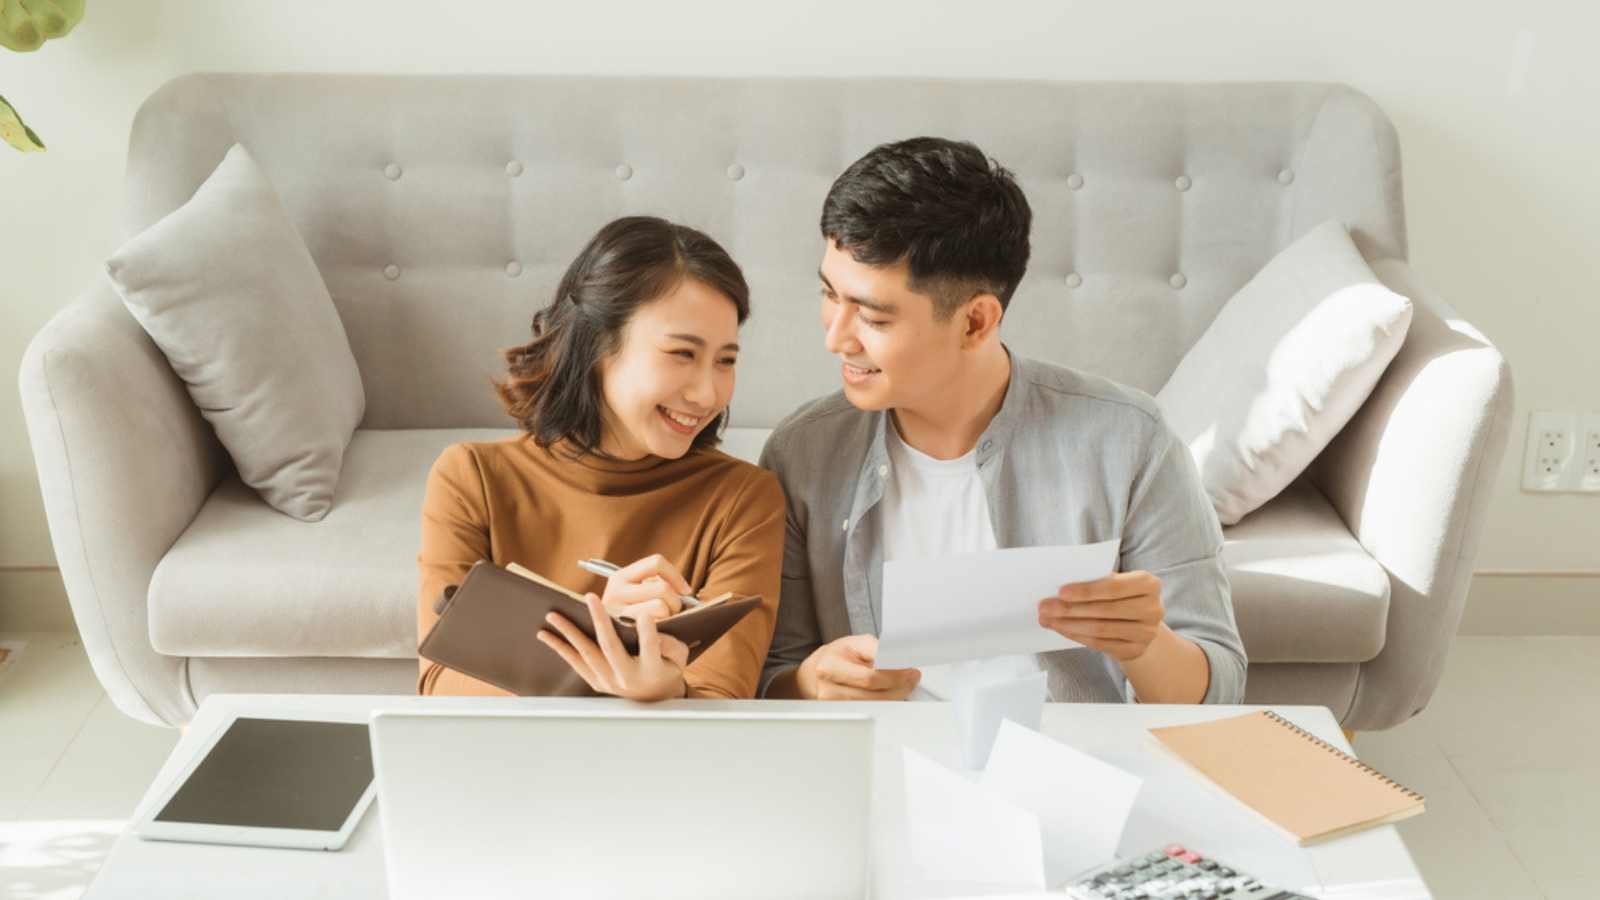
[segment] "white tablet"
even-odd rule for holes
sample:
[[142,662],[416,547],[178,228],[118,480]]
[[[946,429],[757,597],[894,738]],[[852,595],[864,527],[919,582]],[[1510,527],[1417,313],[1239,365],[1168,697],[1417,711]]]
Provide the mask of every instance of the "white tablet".
[[225,721],[167,791],[147,807],[134,824],[135,834],[147,839],[310,849],[336,850],[343,847],[375,795],[370,737],[365,723],[239,717]]

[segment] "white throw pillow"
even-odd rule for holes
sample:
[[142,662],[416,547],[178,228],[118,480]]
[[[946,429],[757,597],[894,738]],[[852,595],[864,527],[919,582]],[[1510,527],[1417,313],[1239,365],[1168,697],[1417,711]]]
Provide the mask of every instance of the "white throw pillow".
[[316,265],[263,172],[245,148],[236,144],[188,202],[127,242],[107,262],[107,273],[133,316],[158,345],[231,456],[242,479],[275,508],[302,521],[320,521],[331,507],[344,452],[366,406],[363,386],[343,325]]
[[1214,321],[1184,357],[1156,399],[1173,431],[1189,446],[1221,522],[1230,526],[1271,499],[1301,474],[1362,405],[1403,342],[1411,320],[1412,302],[1381,285],[1340,222],[1323,222],[1280,253],[1228,301]]

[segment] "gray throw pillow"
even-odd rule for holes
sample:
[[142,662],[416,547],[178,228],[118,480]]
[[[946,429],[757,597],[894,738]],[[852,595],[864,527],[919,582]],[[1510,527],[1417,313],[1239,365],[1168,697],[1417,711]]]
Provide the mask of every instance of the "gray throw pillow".
[[245,148],[236,144],[188,202],[128,241],[107,262],[107,273],[132,315],[158,345],[231,456],[242,479],[276,509],[303,521],[321,520],[331,508],[344,453],[366,406],[363,386],[343,325],[316,265],[263,172]]
[[1299,476],[1361,407],[1404,342],[1412,316],[1412,302],[1381,284],[1339,221],[1325,221],[1278,254],[1226,303],[1155,398],[1174,432],[1189,446],[1222,525],[1232,525],[1271,499]]

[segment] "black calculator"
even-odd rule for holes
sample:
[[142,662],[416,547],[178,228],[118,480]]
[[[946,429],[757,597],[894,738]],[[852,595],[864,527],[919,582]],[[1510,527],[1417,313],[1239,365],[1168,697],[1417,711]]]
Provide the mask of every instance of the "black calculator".
[[1061,888],[1068,896],[1082,900],[1295,900],[1312,900],[1304,895],[1263,884],[1251,875],[1175,844],[1143,856],[1118,861],[1082,874]]

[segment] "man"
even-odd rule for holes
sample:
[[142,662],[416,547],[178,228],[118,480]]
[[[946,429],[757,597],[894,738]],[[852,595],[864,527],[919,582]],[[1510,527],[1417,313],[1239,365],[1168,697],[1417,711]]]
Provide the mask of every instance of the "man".
[[[877,147],[845,171],[831,187],[822,211],[821,316],[827,349],[840,358],[843,392],[807,403],[776,427],[761,463],[776,472],[788,496],[787,535],[777,626],[760,687],[765,697],[829,699],[950,698],[965,680],[1045,671],[1052,700],[1234,703],[1242,701],[1246,667],[1221,558],[1222,533],[1187,447],[1170,432],[1150,396],[1105,379],[1014,355],[1000,340],[1001,321],[1028,264],[1031,211],[1012,175],[969,143],[919,137]],[[1039,623],[1084,647],[919,670],[875,670],[883,561],[952,555],[1006,547],[1092,543],[1120,539],[1118,573],[1095,582],[1067,585],[1038,604]]]

